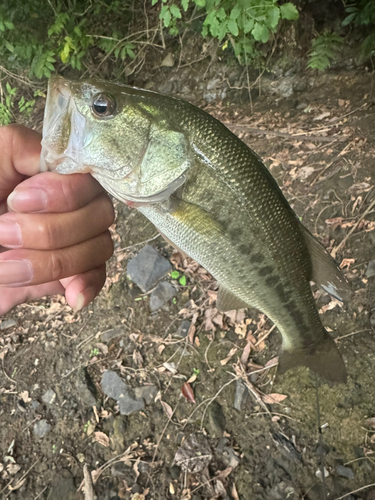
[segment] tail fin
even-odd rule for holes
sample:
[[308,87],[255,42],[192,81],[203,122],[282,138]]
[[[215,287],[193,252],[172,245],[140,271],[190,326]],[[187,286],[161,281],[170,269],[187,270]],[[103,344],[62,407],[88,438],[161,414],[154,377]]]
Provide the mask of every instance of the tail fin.
[[293,349],[283,350],[279,358],[279,373],[283,373],[292,368],[299,366],[305,366],[309,368],[322,378],[329,382],[336,383],[346,383],[347,379],[346,369],[343,361],[335,343],[326,331],[325,338],[316,345],[309,348],[301,349]]

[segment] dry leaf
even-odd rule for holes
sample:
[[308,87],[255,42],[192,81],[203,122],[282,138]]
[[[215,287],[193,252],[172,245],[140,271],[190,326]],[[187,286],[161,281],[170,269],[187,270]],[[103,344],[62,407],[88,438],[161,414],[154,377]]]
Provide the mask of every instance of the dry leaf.
[[234,482],[231,489],[231,494],[233,498],[233,500],[240,500],[240,498],[237,491],[235,484]]
[[327,112],[324,112],[317,116],[312,119],[315,121],[319,121],[330,116],[330,112],[326,111]]
[[98,431],[96,432],[94,432],[94,441],[97,442],[105,447],[108,447],[109,445],[109,439],[107,435],[102,432]]
[[221,365],[223,366],[227,364],[228,362],[233,356],[237,351],[238,349],[237,347],[233,347],[228,354],[228,356],[224,359],[220,361]]
[[166,415],[169,418],[167,419],[171,419],[173,415],[173,411],[170,405],[167,403],[161,400],[160,401],[161,405],[162,403],[163,410]]
[[197,374],[195,373],[188,379],[187,383],[190,384],[194,382],[197,378]]
[[21,466],[17,464],[11,464],[13,463],[9,464],[8,464],[6,468],[7,472],[11,475],[13,475],[17,473],[21,470]]
[[240,359],[242,364],[245,365],[246,365],[247,361],[248,361],[249,355],[251,351],[251,343],[249,342],[248,341],[244,349]]
[[278,365],[279,358],[277,357],[275,357],[271,359],[265,364],[265,368],[276,366]]
[[186,382],[185,382],[182,387],[181,390],[182,394],[188,401],[192,403],[196,403],[193,390],[190,384]]
[[344,269],[345,268],[349,269],[351,264],[352,264],[356,261],[355,260],[354,258],[344,258],[340,264],[340,269]]
[[261,396],[262,399],[264,403],[269,404],[274,404],[279,403],[286,399],[289,396],[276,393],[272,393],[270,394]]
[[176,374],[178,370],[176,368],[175,363],[171,362],[173,363],[164,362],[166,363],[163,363],[163,366],[169,371],[173,374]]
[[26,404],[30,402],[31,402],[32,399],[29,397],[29,393],[28,391],[24,391],[20,393],[19,392],[19,396]]
[[341,308],[343,307],[343,303],[340,301],[334,298],[332,298],[330,302],[319,309],[319,313],[323,315],[326,311],[334,309],[337,305],[338,306]]

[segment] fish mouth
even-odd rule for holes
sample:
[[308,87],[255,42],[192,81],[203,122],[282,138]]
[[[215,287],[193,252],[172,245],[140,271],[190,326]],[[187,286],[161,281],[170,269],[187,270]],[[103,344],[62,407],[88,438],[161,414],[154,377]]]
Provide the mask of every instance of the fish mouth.
[[90,171],[91,175],[114,197],[125,204],[132,206],[144,206],[165,201],[180,187],[185,183],[186,179],[185,173],[183,174],[169,184],[166,188],[161,190],[158,192],[148,196],[134,196],[115,188],[112,183],[108,182],[108,178],[99,174],[94,171]]
[[[90,144],[92,140],[92,134],[90,125],[84,116],[80,113],[75,104],[69,86],[69,82],[62,77],[54,76],[49,80],[45,110],[44,114],[42,148],[40,160],[40,169],[42,172],[47,171],[52,171],[65,174],[74,173],[84,173],[88,171],[87,167],[81,164],[79,160],[80,152]],[[63,164],[63,168],[58,168]]]

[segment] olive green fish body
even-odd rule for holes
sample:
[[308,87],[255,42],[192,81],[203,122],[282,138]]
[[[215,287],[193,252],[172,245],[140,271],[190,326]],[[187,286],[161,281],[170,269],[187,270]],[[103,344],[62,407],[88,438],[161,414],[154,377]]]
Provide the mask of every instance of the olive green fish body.
[[[312,279],[340,299],[348,286],[331,258],[298,220],[276,183],[259,157],[221,123],[203,111],[184,101],[137,89],[94,81],[75,83],[60,81],[51,84],[46,112],[42,158],[48,167],[64,173],[89,170],[107,190],[119,199],[135,206],[155,225],[166,238],[208,270],[220,284],[218,303],[222,310],[251,305],[263,311],[278,326],[283,338],[283,352],[280,358],[281,371],[298,365],[306,365],[327,379],[335,382],[344,381],[346,376],[345,368],[334,343],[322,325],[309,284]],[[110,113],[101,115],[103,101],[111,106]],[[84,124],[84,132],[80,132],[77,123]],[[66,95],[66,104],[59,96]],[[60,98],[59,107],[53,104]]]

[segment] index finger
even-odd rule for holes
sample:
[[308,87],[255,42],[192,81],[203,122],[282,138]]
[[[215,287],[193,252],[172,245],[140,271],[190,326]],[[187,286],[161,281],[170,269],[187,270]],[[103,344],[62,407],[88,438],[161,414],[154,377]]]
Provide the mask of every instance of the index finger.
[[0,200],[5,199],[16,186],[26,177],[32,176],[40,172],[39,166],[41,146],[41,135],[36,132],[21,125],[9,125],[0,129],[0,149],[1,153],[0,162]]

